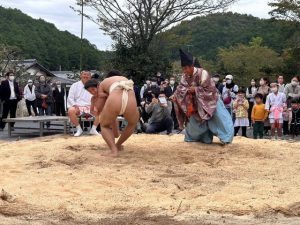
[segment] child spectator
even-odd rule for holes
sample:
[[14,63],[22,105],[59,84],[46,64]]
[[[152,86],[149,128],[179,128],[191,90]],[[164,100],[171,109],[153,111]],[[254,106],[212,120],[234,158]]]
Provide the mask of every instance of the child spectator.
[[281,140],[282,138],[282,134],[283,114],[284,109],[285,111],[286,105],[286,95],[282,93],[279,92],[278,85],[277,83],[273,83],[270,85],[271,89],[271,93],[267,97],[265,107],[265,109],[269,111],[269,118],[271,126],[271,139],[275,141],[275,130],[277,130],[277,134],[278,138],[276,139]]
[[265,106],[263,103],[263,95],[259,93],[255,95],[255,103],[256,103],[253,107],[252,111],[251,116],[253,127],[253,135],[254,139],[257,139],[258,135],[260,139],[263,139],[264,131],[264,122],[266,119],[268,115],[268,113],[266,109],[265,110]]
[[240,127],[242,127],[242,135],[243,137],[247,137],[246,132],[249,125],[248,112],[249,107],[249,103],[247,99],[245,97],[245,91],[241,89],[238,92],[236,100],[234,100],[233,104],[233,108],[235,112],[236,118],[234,125],[235,129],[235,137],[239,131]]
[[293,139],[300,134],[300,107],[299,100],[297,99],[292,99],[291,102],[291,106],[289,119],[290,131],[291,139]]

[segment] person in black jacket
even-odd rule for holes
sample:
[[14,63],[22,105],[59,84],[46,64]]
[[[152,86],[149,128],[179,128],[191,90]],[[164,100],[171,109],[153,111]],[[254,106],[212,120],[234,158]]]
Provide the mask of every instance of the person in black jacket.
[[53,96],[55,104],[55,112],[56,116],[66,116],[65,103],[65,89],[61,86],[61,82],[59,81],[57,81],[55,85],[55,87],[53,91]]
[[[18,103],[21,99],[21,97],[18,84],[15,80],[15,76],[13,72],[7,72],[5,76],[6,76],[6,80],[2,81],[1,86],[0,93],[1,99],[4,103],[3,104],[3,112],[2,117],[0,121],[0,131],[3,131],[4,128],[6,123],[3,120],[7,118],[9,113],[10,114],[10,118],[15,118],[16,116],[17,107]],[[14,123],[12,123],[12,128],[14,127]]]
[[[35,92],[37,100],[37,105],[39,113],[39,116],[48,115],[46,116],[51,116],[52,113],[51,106],[53,102],[53,92],[51,86],[48,84],[47,84],[45,76],[41,75],[39,78],[39,85],[36,87]],[[47,121],[47,125],[48,129],[50,127],[50,123],[48,122]]]

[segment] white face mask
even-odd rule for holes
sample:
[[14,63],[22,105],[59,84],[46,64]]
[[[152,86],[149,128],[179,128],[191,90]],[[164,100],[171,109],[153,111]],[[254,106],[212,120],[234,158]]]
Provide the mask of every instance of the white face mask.
[[275,93],[279,90],[275,87],[270,89],[272,90],[271,91],[274,93]]
[[149,85],[151,84],[151,81],[146,81],[146,84]]
[[256,83],[255,82],[251,82],[251,85],[254,86],[255,86]]
[[34,84],[32,83],[28,83],[29,86],[32,86]]
[[232,82],[232,80],[227,80],[226,82],[227,84],[231,84]]
[[151,82],[152,87],[153,86],[156,86],[156,82]]
[[291,81],[292,86],[297,86],[298,84],[298,82],[293,80],[292,83]]
[[170,82],[171,85],[174,85],[175,83],[174,79],[173,81],[172,79]]
[[261,86],[265,84],[265,82],[261,80],[260,83]]
[[216,84],[217,83],[219,82],[219,78],[215,77],[214,76],[213,80]]
[[9,79],[10,81],[14,81],[15,80],[15,76],[11,75],[10,74]]

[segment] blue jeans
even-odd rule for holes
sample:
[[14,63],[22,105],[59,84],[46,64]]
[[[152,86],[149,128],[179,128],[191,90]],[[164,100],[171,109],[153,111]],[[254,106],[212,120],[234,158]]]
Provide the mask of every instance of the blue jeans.
[[167,131],[168,134],[172,132],[173,124],[173,120],[171,116],[163,119],[162,121],[158,122],[153,122],[147,126],[146,133],[149,134],[159,133],[160,132]]

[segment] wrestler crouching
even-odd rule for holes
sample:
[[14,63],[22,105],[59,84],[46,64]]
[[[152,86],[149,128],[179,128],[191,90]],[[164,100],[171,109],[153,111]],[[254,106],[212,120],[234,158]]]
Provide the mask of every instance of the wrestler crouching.
[[[92,79],[85,84],[85,88],[93,95],[92,99],[92,103],[91,107],[93,111],[99,118],[101,129],[101,134],[103,138],[111,150],[109,154],[104,154],[105,156],[116,157],[118,156],[119,151],[123,150],[122,144],[131,136],[134,131],[139,118],[139,114],[136,101],[135,94],[133,90],[133,81],[126,78],[122,76],[117,76],[120,74],[117,70],[109,73],[109,77],[105,79],[100,83],[96,80]],[[117,117],[122,116],[127,120],[128,124],[122,133],[120,137],[119,136],[118,124]],[[119,138],[117,142],[115,142],[115,138],[118,138]]]

